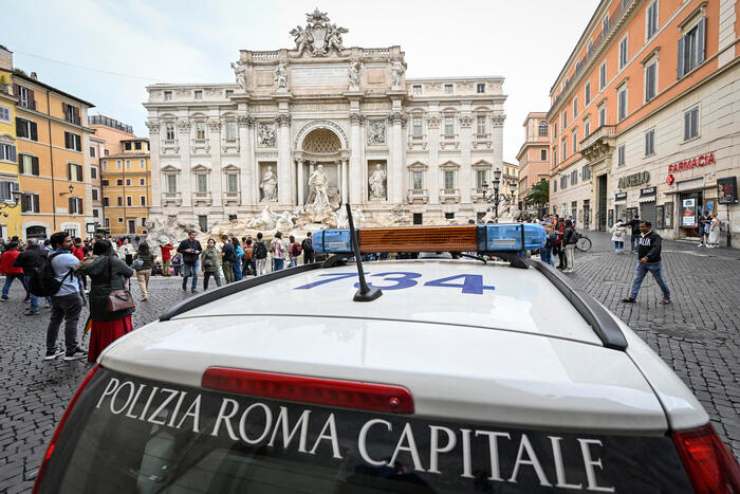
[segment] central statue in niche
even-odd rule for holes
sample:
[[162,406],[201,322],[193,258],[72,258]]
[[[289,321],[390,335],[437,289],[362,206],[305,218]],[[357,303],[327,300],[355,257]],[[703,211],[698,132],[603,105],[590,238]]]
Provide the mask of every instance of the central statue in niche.
[[319,164],[309,178],[308,183],[310,188],[309,203],[315,212],[320,212],[331,207],[328,194],[329,179],[323,169],[323,165]]

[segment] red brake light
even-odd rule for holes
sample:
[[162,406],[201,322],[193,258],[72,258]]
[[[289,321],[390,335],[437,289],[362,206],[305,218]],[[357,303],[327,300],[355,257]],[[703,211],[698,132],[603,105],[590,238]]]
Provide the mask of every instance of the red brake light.
[[740,467],[728,449],[721,441],[710,423],[704,426],[690,430],[673,432],[673,440],[686,470],[697,494],[735,494],[740,493]]
[[209,367],[202,377],[202,387],[232,393],[327,406],[393,413],[414,413],[413,398],[409,390],[401,386],[342,380],[329,379],[229,368]]
[[37,494],[45,472],[47,465],[53,454],[57,440],[66,422],[82,392],[98,370],[99,365],[95,364],[87,373],[73,395],[61,419],[58,423],[55,429],[51,440],[47,448],[43,457],[42,462],[36,477],[32,493]]

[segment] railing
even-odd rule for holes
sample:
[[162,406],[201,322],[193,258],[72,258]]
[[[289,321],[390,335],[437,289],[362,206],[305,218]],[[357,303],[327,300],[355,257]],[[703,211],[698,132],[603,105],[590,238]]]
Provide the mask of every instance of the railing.
[[616,132],[616,126],[606,125],[600,127],[595,130],[587,137],[580,141],[580,149],[582,150],[586,149],[591,146],[599,140],[607,138],[613,138]]
[[390,48],[370,48],[363,50],[363,55],[367,56],[386,57],[390,56]]
[[440,201],[458,202],[460,199],[460,194],[459,189],[455,188],[452,189],[448,188],[440,189]]
[[255,51],[251,52],[252,56],[254,60],[264,61],[271,60],[275,60],[279,58],[280,52],[278,49],[273,51]]
[[19,100],[18,105],[20,107],[27,109],[33,110],[35,111],[37,109],[35,100],[29,100],[24,102],[24,101]]
[[427,189],[409,189],[407,196],[407,202],[412,203],[416,202],[427,203],[429,199]]

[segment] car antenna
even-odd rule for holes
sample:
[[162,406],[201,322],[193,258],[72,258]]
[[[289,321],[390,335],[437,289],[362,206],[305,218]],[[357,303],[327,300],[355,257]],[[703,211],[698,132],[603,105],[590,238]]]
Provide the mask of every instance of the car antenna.
[[368,286],[365,277],[359,245],[359,238],[355,228],[350,204],[346,203],[347,218],[348,218],[351,241],[359,278],[359,288],[353,297],[353,301],[364,302],[372,301],[380,297],[383,293],[380,289]]

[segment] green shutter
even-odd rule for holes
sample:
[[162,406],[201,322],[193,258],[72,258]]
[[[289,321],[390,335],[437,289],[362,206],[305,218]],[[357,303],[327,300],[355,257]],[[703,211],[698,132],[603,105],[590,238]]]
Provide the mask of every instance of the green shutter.
[[706,30],[707,18],[703,17],[698,24],[697,37],[698,52],[697,61],[697,65],[700,65],[705,62],[706,56],[705,52],[706,48]]
[[681,37],[678,41],[678,50],[677,73],[677,79],[683,78],[685,67],[684,69],[684,65],[685,37]]

